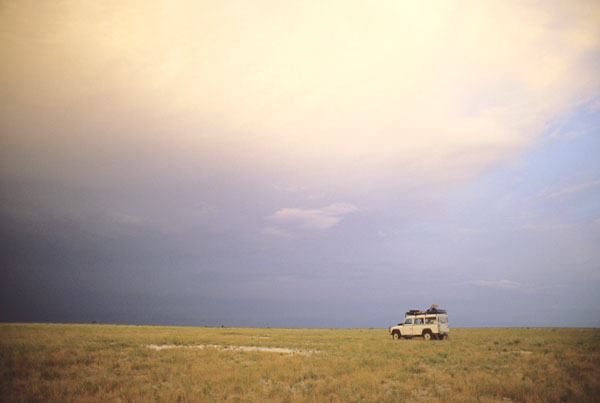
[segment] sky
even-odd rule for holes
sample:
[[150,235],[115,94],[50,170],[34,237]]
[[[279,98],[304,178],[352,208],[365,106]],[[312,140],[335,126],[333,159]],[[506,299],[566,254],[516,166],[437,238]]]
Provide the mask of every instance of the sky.
[[594,1],[452,2],[268,1],[21,1],[0,2],[0,321],[136,323],[174,325],[385,328],[400,321],[406,311],[436,304],[448,311],[451,326],[600,326],[600,87],[600,3]]

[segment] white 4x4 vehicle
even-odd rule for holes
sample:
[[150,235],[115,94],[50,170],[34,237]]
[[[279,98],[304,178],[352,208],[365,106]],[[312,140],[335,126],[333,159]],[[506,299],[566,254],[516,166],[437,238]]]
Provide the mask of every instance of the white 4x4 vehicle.
[[440,340],[448,338],[450,328],[448,322],[448,317],[445,311],[433,307],[424,312],[414,310],[407,312],[403,322],[395,326],[389,328],[389,332],[395,340],[403,338],[422,337],[426,340]]

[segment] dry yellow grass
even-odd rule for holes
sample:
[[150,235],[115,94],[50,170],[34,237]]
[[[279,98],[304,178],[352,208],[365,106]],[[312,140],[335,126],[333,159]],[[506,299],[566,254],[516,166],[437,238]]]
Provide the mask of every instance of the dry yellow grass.
[[[427,341],[420,339],[393,341],[385,329],[287,329],[45,324],[0,324],[0,400],[5,401],[283,401],[401,401],[521,401],[526,402],[595,401],[600,394],[599,372],[600,368],[600,330],[555,328],[452,329],[450,341]],[[213,348],[172,348],[154,351],[147,345],[199,345],[272,347],[314,352],[310,354],[290,354],[286,352]]]

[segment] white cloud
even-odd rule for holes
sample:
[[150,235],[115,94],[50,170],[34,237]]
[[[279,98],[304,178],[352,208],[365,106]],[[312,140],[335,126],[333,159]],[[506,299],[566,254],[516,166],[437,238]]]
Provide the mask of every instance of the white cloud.
[[298,193],[307,191],[307,187],[303,186],[294,185],[290,185],[286,187],[283,189],[287,192],[292,193]]
[[268,226],[268,227],[263,228],[261,232],[265,235],[278,238],[289,238],[293,237],[293,235],[287,231],[284,230],[284,229],[272,226]]
[[600,99],[597,99],[589,104],[587,108],[588,111],[593,113],[598,112],[600,112]]
[[562,197],[566,195],[579,192],[585,190],[589,188],[595,187],[600,185],[600,180],[595,180],[597,181],[593,181],[577,185],[564,187],[560,189],[544,193],[541,197],[543,199],[550,199]]
[[482,280],[475,280],[471,282],[474,285],[481,287],[485,287],[505,289],[516,289],[523,288],[526,286],[521,283],[509,280],[500,280],[496,281]]
[[554,290],[567,287],[567,284],[556,284],[544,285],[523,283],[511,280],[504,279],[500,280],[487,280],[479,279],[460,284],[463,285],[471,285],[479,287],[506,290],[513,290],[525,293],[535,293]]
[[272,215],[266,218],[279,225],[296,228],[324,230],[332,227],[338,224],[342,219],[345,214],[359,211],[358,207],[354,205],[346,203],[337,203],[314,209],[288,208],[283,208],[278,210]]

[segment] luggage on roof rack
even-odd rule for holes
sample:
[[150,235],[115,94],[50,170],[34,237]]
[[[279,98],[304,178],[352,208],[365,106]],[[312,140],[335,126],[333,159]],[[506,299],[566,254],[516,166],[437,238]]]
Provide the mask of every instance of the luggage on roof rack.
[[437,304],[432,304],[426,312],[426,313],[431,314],[446,314],[446,311],[442,309],[439,309]]
[[444,309],[434,308],[430,308],[424,313],[446,313],[446,310]]
[[429,314],[445,314],[447,313],[446,310],[437,308],[430,308],[424,313]]
[[417,309],[412,309],[405,313],[405,316],[413,315],[434,314],[447,314],[446,310],[438,308],[438,304],[432,304],[426,311],[422,311]]
[[405,313],[407,314],[404,315],[415,315],[424,314],[424,312],[420,310],[411,310]]

